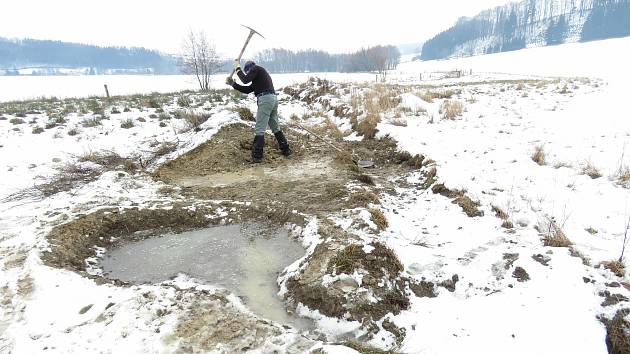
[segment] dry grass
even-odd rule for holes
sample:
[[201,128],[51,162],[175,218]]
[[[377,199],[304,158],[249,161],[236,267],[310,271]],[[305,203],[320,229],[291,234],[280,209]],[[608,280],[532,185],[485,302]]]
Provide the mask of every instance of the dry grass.
[[564,162],[557,161],[559,162],[554,163],[553,167],[556,169],[565,168],[572,168],[573,166],[571,164]]
[[596,179],[602,177],[602,175],[598,168],[593,165],[589,160],[584,166],[582,169],[582,174],[587,175],[592,179]]
[[196,129],[202,124],[206,122],[210,117],[212,115],[205,113],[198,113],[190,111],[191,112],[185,112],[182,117],[190,126],[191,128]]
[[431,103],[436,99],[445,99],[449,100],[455,95],[461,94],[461,90],[452,90],[448,90],[434,91],[428,90],[416,93],[414,94],[426,102]]
[[592,265],[591,264],[591,260],[584,254],[580,251],[573,245],[569,247],[569,251],[571,256],[576,257],[581,259],[583,265],[588,266]]
[[509,215],[500,208],[496,206],[493,205],[492,207],[492,211],[495,212],[495,216],[503,220],[507,220],[509,219]]
[[616,177],[618,184],[625,188],[630,188],[630,167],[626,166],[622,168],[621,167]]
[[445,100],[440,107],[439,113],[442,114],[442,119],[448,119],[453,120],[458,117],[462,115],[464,107],[462,103],[458,101],[454,100]]
[[247,107],[240,107],[236,109],[236,112],[239,116],[241,120],[248,121],[254,121],[256,120],[251,110]]
[[542,145],[537,145],[535,148],[534,152],[531,157],[534,162],[541,166],[546,165],[546,154],[544,150],[544,146]]
[[160,157],[168,154],[175,151],[177,148],[177,143],[165,141],[159,144],[159,145],[153,152],[156,157]]
[[135,172],[138,168],[137,164],[133,158],[126,158],[122,157],[118,154],[112,151],[102,151],[98,152],[90,152],[86,153],[78,158],[79,162],[91,162],[101,166],[106,170],[115,170],[122,167],[125,171],[130,172]]
[[356,130],[358,134],[363,136],[369,139],[373,139],[378,131],[376,127],[381,120],[380,114],[372,112],[369,112],[366,117],[363,118],[356,126]]
[[407,120],[402,118],[391,119],[390,124],[391,124],[395,126],[403,127],[407,127]]
[[562,229],[553,218],[551,218],[546,220],[542,226],[539,226],[539,231],[543,233],[543,242],[545,246],[554,247],[570,247],[573,243],[567,238]]
[[611,320],[605,319],[602,320],[607,328],[606,344],[608,348],[608,353],[613,354],[623,354],[630,353],[630,322],[626,318],[630,312],[628,309],[622,309],[617,312],[615,316]]
[[363,206],[366,206],[370,204],[380,204],[380,200],[376,194],[366,189],[362,189],[359,191],[351,194],[349,199],[350,203]]
[[439,194],[449,198],[453,199],[452,203],[459,205],[466,214],[470,217],[483,216],[484,212],[479,209],[480,203],[473,200],[465,194],[465,191],[461,190],[453,190],[449,189],[442,184],[437,184],[432,187],[432,192],[435,194]]
[[360,174],[356,176],[356,179],[361,182],[368,185],[375,185],[374,179],[370,176],[366,174]]
[[123,120],[120,125],[121,128],[125,129],[129,129],[134,127],[134,121],[130,118]]
[[316,134],[331,137],[335,139],[341,139],[344,135],[335,123],[327,116],[322,123],[318,125],[311,127],[311,128]]
[[619,277],[624,277],[625,275],[625,267],[624,263],[618,260],[615,260],[611,261],[605,261],[600,264],[604,267],[604,268],[609,270]]
[[385,230],[388,226],[389,225],[387,219],[383,213],[379,210],[374,208],[367,209],[371,215],[371,219],[374,224],[376,225],[379,230]]

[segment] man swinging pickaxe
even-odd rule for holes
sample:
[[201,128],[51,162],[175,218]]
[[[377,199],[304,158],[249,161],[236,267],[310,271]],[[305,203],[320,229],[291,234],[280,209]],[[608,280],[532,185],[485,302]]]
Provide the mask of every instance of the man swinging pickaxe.
[[[249,42],[254,34],[262,35],[250,27],[243,26],[251,30],[237,59],[235,59],[233,69],[226,81],[226,83],[242,93],[248,94],[253,92],[257,98],[258,109],[256,115],[255,135],[252,147],[251,158],[251,162],[256,163],[263,162],[264,134],[268,125],[272,131],[278,143],[279,148],[284,156],[289,156],[292,152],[284,135],[280,129],[278,117],[278,102],[272,80],[270,76],[266,70],[252,61],[247,61],[242,70],[240,64],[240,60]],[[235,72],[240,80],[245,84],[252,83],[246,87],[235,83],[232,77]]]

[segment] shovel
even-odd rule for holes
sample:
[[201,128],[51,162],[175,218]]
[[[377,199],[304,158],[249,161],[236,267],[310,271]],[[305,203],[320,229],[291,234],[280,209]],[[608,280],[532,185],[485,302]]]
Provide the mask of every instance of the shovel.
[[[305,131],[310,134],[322,141],[332,148],[338,152],[344,154],[348,154],[343,150],[327,140],[321,136],[313,132],[297,122],[293,122],[289,125],[294,125],[300,129]],[[350,155],[353,163],[360,168],[370,168],[376,166],[372,160],[363,160],[355,158],[354,153]]]

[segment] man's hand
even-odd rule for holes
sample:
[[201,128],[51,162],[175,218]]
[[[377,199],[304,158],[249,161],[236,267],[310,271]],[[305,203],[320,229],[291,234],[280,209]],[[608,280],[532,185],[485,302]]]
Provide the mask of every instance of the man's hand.
[[226,84],[232,86],[234,82],[233,78],[232,77],[228,77],[226,80]]
[[236,70],[240,68],[241,64],[240,65],[240,61],[239,59],[235,59],[234,62],[233,67],[234,65],[234,70]]

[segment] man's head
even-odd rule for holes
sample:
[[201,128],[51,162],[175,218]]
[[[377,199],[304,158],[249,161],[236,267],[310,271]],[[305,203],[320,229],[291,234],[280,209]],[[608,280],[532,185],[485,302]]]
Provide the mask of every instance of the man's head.
[[249,73],[250,70],[256,65],[254,61],[248,60],[243,67],[243,70],[245,74]]

